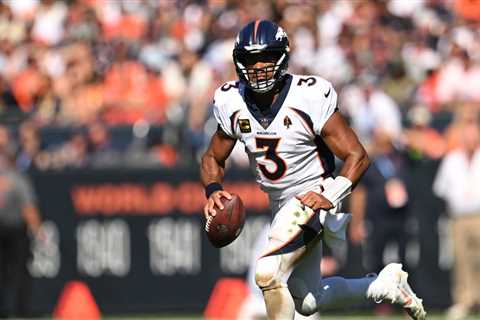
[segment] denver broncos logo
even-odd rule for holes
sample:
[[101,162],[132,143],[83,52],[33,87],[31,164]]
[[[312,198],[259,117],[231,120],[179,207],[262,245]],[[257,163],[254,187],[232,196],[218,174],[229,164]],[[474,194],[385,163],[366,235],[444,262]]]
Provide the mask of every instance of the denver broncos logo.
[[276,33],[275,38],[276,40],[280,40],[286,37],[287,37],[287,35],[285,31],[279,26]]

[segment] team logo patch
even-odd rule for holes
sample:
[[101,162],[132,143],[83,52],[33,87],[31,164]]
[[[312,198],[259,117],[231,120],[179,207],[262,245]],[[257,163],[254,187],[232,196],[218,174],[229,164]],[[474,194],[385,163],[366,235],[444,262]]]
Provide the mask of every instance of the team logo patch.
[[261,118],[263,119],[259,119],[261,120],[259,121],[263,128],[265,129],[269,126],[270,122],[270,120],[266,118]]
[[289,128],[292,124],[292,123],[291,119],[287,116],[285,116],[284,121],[284,125],[288,130]]
[[251,131],[251,127],[249,119],[239,119],[239,127],[241,132],[244,133],[250,133]]

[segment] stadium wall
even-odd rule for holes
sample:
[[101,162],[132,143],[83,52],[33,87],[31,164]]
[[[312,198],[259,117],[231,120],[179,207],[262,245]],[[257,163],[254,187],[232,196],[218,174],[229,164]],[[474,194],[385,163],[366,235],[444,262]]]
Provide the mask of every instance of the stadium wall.
[[[33,257],[29,269],[33,277],[32,310],[38,314],[51,314],[66,283],[78,280],[87,284],[102,314],[129,314],[171,312],[199,312],[205,308],[216,281],[222,277],[245,277],[251,260],[253,242],[269,219],[267,198],[254,183],[250,174],[243,171],[230,171],[226,179],[226,188],[242,197],[247,209],[247,222],[241,237],[228,247],[218,250],[210,245],[203,229],[202,207],[204,203],[203,189],[199,182],[198,172],[190,170],[117,170],[89,170],[34,173],[32,177],[43,216],[47,242],[33,244]],[[409,244],[409,267],[414,286],[430,307],[443,308],[449,304],[449,272],[451,258],[447,251],[448,243],[444,241],[445,219],[440,215],[441,205],[430,193],[431,179],[437,167],[431,164],[420,164],[413,187],[413,218],[411,240]],[[361,248],[350,246],[338,256],[342,266],[340,272],[348,276],[358,276],[363,270],[361,260]]]

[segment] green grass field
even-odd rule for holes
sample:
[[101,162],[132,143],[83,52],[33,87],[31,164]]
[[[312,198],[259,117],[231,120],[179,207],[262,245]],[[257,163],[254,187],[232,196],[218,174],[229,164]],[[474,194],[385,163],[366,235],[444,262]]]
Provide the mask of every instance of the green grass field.
[[[353,315],[345,316],[338,315],[334,316],[330,316],[326,315],[321,317],[321,320],[368,320],[372,319],[381,320],[406,320],[410,319],[409,317],[400,315],[390,316],[383,316],[365,315],[351,316]],[[165,315],[159,316],[150,316],[128,317],[105,317],[102,319],[114,320],[112,319],[131,320],[156,320],[154,319],[163,320],[199,320],[204,318],[201,316],[194,316],[196,315],[187,316]],[[446,317],[442,314],[433,314],[427,316],[427,320],[446,320]],[[475,316],[470,316],[464,320],[480,320],[480,314]]]

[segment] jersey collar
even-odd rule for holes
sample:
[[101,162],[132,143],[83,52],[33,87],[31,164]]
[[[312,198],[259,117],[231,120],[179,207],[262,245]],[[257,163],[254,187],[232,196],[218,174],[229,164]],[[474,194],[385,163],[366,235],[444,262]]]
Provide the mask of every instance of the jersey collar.
[[270,107],[265,110],[260,109],[245,93],[245,87],[242,91],[242,95],[243,99],[246,104],[248,109],[253,116],[260,125],[265,129],[269,126],[274,119],[276,115],[277,115],[287,96],[291,85],[292,79],[291,75],[287,74],[285,77],[285,81],[284,85],[279,94],[277,98]]

